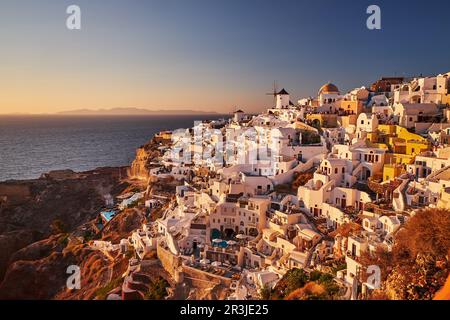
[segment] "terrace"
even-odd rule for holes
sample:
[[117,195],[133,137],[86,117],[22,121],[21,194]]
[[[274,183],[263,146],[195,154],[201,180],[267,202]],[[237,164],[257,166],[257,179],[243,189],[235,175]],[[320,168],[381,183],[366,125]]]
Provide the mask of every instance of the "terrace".
[[369,203],[366,203],[364,207],[364,211],[377,214],[384,216],[392,216],[397,214],[397,213],[394,209],[391,202],[388,202],[383,199],[377,201]]

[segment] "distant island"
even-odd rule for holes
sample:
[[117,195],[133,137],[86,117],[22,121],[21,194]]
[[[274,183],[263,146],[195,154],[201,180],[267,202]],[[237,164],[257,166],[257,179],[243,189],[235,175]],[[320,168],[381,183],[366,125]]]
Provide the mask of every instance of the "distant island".
[[64,111],[56,113],[56,114],[61,115],[188,115],[203,114],[207,115],[212,114],[218,114],[217,112],[207,111],[185,110],[152,110],[140,108],[128,107],[130,108],[122,108],[100,109],[95,110],[91,109],[80,109],[76,110]]

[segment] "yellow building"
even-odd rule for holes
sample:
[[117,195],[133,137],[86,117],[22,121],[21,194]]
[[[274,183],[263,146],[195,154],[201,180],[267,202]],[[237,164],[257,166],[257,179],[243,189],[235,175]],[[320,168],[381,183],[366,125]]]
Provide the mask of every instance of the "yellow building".
[[403,165],[399,164],[395,163],[397,164],[385,164],[383,168],[383,181],[386,181],[391,180],[399,176],[404,172]]
[[394,125],[378,125],[378,135],[372,138],[371,143],[375,138],[377,143],[383,143],[387,145],[389,149],[392,153],[404,154],[413,156],[421,153],[430,149],[430,145],[428,140],[414,133],[409,132],[408,130],[400,126]]
[[443,190],[441,194],[441,197],[437,205],[439,208],[446,209],[450,209],[450,188],[447,188]]
[[410,164],[414,162],[415,156],[411,155],[396,153],[386,153],[385,158],[385,163],[388,164]]
[[321,128],[322,127],[327,128],[333,128],[337,127],[337,115],[335,114],[310,114],[306,116],[307,123],[313,126],[315,125],[313,124],[319,124]]
[[444,105],[450,105],[450,94],[444,94],[442,95],[442,99],[441,103]]
[[352,114],[350,115],[342,116],[338,116],[337,121],[339,126],[344,127],[344,128],[349,126],[352,125],[356,125],[357,120],[357,116],[356,114]]
[[345,112],[346,112],[347,115],[354,115],[358,116],[363,110],[363,105],[361,101],[355,101],[342,100],[340,101],[339,102],[339,109],[340,109]]
[[404,172],[404,165],[413,163],[416,155],[421,153],[430,149],[430,145],[428,140],[414,133],[409,132],[408,130],[400,126],[394,125],[379,125],[377,132],[369,133],[367,136],[371,146],[375,147],[388,149],[389,151],[385,156],[385,164],[383,170],[383,180],[387,181],[399,176]]

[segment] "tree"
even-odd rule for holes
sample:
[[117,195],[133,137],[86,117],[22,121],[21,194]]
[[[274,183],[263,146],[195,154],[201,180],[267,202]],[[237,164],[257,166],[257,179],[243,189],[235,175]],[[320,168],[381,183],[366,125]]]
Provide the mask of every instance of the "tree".
[[321,285],[315,282],[308,282],[306,285],[301,288],[295,290],[289,294],[286,298],[286,300],[323,300],[327,298],[326,291],[323,285]]
[[283,298],[288,295],[293,291],[304,286],[308,281],[308,275],[301,269],[295,268],[290,270],[289,270],[277,284],[274,289],[273,297],[278,298]]
[[272,295],[272,290],[270,286],[266,284],[260,291],[260,294],[261,300],[270,300]]
[[444,209],[429,208],[418,211],[407,223],[404,228],[397,233],[393,252],[395,257],[399,262],[403,263],[407,260],[411,261],[416,259],[418,255],[430,256],[435,260],[445,258],[450,249],[450,211]]
[[428,208],[420,210],[406,222],[405,226],[396,233],[392,254],[380,252],[374,255],[363,257],[368,263],[380,265],[382,272],[382,278],[387,277],[383,285],[385,294],[391,299],[431,299],[444,284],[449,272],[448,254],[450,253],[450,210]]

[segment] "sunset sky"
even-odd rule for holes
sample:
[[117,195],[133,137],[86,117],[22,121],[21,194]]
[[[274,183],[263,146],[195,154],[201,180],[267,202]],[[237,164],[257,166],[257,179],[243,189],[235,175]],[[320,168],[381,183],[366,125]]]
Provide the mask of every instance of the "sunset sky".
[[[182,0],[121,0],[0,0],[0,113],[47,113],[84,108],[138,107],[152,109],[187,109],[223,112],[232,111],[236,105],[252,113],[270,107],[272,99],[264,94],[270,91],[274,79],[289,91],[294,101],[304,96],[315,95],[322,84],[331,81],[343,91],[369,84],[381,76],[435,74],[450,71],[450,2],[441,0],[429,1],[367,1],[363,0],[345,1]],[[382,10],[382,31],[371,31],[366,28],[366,8],[371,4],[379,4]],[[80,5],[82,12],[82,31],[71,31],[66,28],[66,7],[72,4]]]

